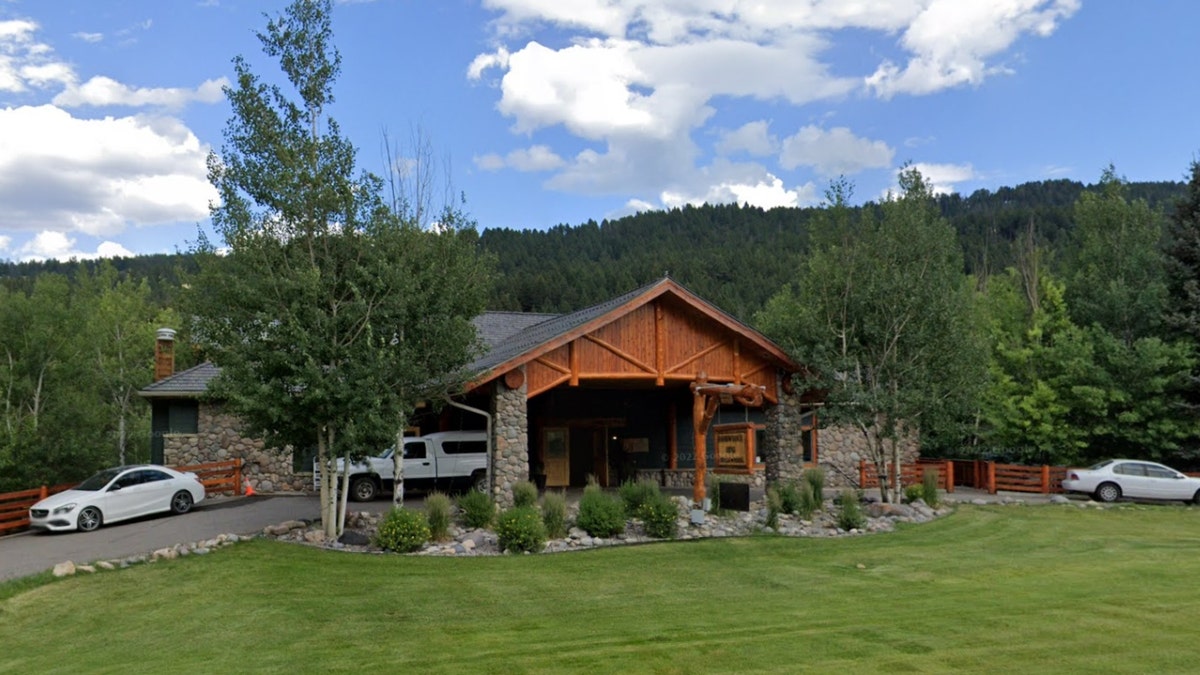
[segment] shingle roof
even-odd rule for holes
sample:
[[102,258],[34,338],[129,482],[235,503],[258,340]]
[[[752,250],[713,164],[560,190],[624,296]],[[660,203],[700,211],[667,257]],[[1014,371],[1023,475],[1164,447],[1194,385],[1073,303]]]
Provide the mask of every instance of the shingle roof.
[[[486,353],[467,366],[467,371],[485,376],[496,367],[535,351],[644,296],[648,298],[657,297],[661,292],[672,291],[698,306],[721,322],[752,335],[758,335],[755,331],[723,311],[700,298],[669,278],[664,278],[596,305],[563,315],[513,312],[485,312],[472,321],[486,347]],[[207,362],[151,384],[138,393],[144,397],[176,397],[195,396],[205,393],[208,384],[219,372],[219,367]],[[760,336],[764,344],[771,343]],[[780,351],[783,360],[789,361]]]
[[560,316],[555,314],[510,312],[485,312],[472,320],[481,338],[489,350],[494,348],[508,338],[516,334],[542,322]]
[[597,318],[639,296],[660,282],[655,282],[594,306],[563,315],[545,315],[550,317],[528,327],[489,347],[488,352],[468,366],[468,372],[483,373],[552,339],[564,334]]
[[138,392],[141,396],[149,398],[158,397],[183,397],[196,396],[206,393],[209,382],[219,373],[219,368],[211,362],[206,362],[152,383]]

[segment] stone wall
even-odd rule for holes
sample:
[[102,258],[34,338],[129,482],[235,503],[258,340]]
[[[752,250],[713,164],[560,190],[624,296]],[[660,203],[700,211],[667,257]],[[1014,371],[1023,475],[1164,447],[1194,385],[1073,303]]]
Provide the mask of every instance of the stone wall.
[[[639,469],[636,473],[636,481],[646,480],[654,482],[665,488],[692,488],[695,478],[695,469]],[[710,476],[715,476],[719,482],[748,483],[755,487],[764,487],[766,483],[766,475],[764,471],[757,471],[751,474],[741,473],[734,474],[715,472],[710,469],[706,472]]]
[[766,464],[766,483],[773,485],[781,483],[797,481],[801,478],[804,468],[802,444],[803,440],[803,412],[798,394],[784,392],[782,375],[777,375],[776,389],[779,393],[779,403],[766,409],[766,425],[761,452]]
[[[826,474],[826,484],[831,487],[859,487],[859,468],[860,460],[871,461],[866,439],[860,429],[849,427],[829,427],[821,426],[819,430],[818,445],[818,460]],[[916,461],[919,457],[919,443],[914,434],[901,441],[901,462],[905,464]]]
[[[780,392],[779,404],[767,409],[763,454],[766,464],[766,483],[771,484],[800,480],[804,470],[802,443],[803,438],[802,421],[804,411],[798,395],[784,393],[781,379],[776,390]],[[866,440],[860,431],[851,427],[826,426],[822,423],[818,412],[818,427],[816,443],[818,464],[824,469],[828,487],[859,487],[859,461],[870,457]],[[919,443],[915,435],[902,441],[901,462],[908,463],[919,458]]]
[[262,440],[243,437],[241,433],[242,425],[237,417],[224,411],[220,404],[200,403],[198,426],[199,434],[168,434],[164,436],[164,463],[168,465],[188,465],[222,461],[238,458],[243,459],[243,475],[257,491],[266,492],[308,491],[312,489],[312,472],[293,472],[292,467],[292,456],[290,452],[264,449]]
[[527,384],[523,383],[518,389],[510,389],[504,383],[504,378],[499,378],[493,383],[494,393],[491,401],[493,420],[491,494],[495,502],[504,509],[512,505],[512,486],[518,482],[530,480],[528,443]]

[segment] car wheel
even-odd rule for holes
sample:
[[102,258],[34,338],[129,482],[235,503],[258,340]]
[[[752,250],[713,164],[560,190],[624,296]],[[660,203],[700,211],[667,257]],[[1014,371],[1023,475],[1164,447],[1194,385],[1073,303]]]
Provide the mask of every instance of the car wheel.
[[476,491],[486,493],[488,490],[488,484],[486,472],[479,471],[472,475],[472,489]]
[[357,478],[351,484],[351,496],[354,500],[359,502],[372,501],[376,496],[378,491],[373,480],[369,478]]
[[192,495],[187,490],[182,490],[174,494],[171,501],[171,511],[175,514],[184,514],[191,510],[194,502]]
[[1200,490],[1198,490],[1191,500],[1191,503],[1196,505],[1200,505]]
[[1105,502],[1113,502],[1120,498],[1122,493],[1119,486],[1111,482],[1107,482],[1100,485],[1097,489],[1095,495],[1098,501]]
[[88,532],[96,530],[102,523],[102,514],[96,507],[86,507],[80,512],[77,522],[77,526],[80,531]]

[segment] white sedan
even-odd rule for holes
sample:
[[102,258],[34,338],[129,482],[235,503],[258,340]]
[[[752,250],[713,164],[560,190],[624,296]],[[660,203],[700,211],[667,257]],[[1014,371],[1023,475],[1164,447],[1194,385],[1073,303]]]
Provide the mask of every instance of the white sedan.
[[54,531],[92,531],[104,524],[167,511],[177,514],[189,512],[194,504],[204,499],[205,489],[195,474],[181,472],[159,465],[136,465],[106,469],[92,476],[74,488],[51,496],[34,504],[30,509],[30,528]]
[[1190,477],[1162,464],[1139,460],[1114,459],[1101,462],[1086,469],[1069,469],[1062,485],[1065,491],[1090,494],[1100,502],[1113,502],[1123,497],[1162,500],[1178,500],[1200,504],[1200,478]]

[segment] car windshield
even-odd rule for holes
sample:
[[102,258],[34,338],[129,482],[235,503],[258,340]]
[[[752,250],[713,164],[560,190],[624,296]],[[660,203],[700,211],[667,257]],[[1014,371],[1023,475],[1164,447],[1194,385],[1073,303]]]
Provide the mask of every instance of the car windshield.
[[87,491],[96,491],[100,490],[110,483],[122,471],[118,469],[109,469],[100,472],[88,478],[88,479],[73,489]]
[[378,456],[379,458],[384,459],[388,459],[392,457],[393,452],[394,448],[389,447]]

